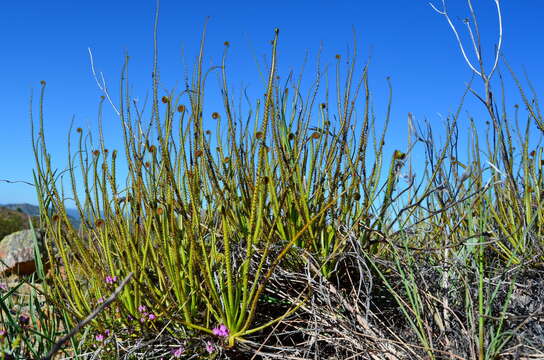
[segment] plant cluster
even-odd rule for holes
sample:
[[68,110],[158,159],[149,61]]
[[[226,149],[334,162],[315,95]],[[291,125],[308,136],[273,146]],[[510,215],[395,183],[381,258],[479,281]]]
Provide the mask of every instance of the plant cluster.
[[[447,119],[444,144],[436,144],[430,125],[423,130],[409,117],[408,146],[387,156],[384,146],[390,118],[391,90],[382,132],[377,134],[366,65],[357,78],[356,52],[347,58],[345,76],[340,55],[336,55],[335,102],[320,101],[319,90],[326,74],[318,70],[308,96],[302,97],[301,81],[290,80],[282,87],[276,70],[278,33],[276,29],[265,94],[246,118],[235,112],[226,74],[227,42],[219,71],[222,82],[223,109],[212,109],[210,118],[216,123],[215,140],[205,127],[204,90],[209,71],[203,70],[204,32],[193,76],[182,93],[159,94],[156,58],[150,120],[130,99],[127,56],[123,69],[118,114],[124,137],[124,154],[108,149],[101,129],[103,103],[110,98],[105,87],[99,110],[99,141],[77,128],[77,150],[74,155],[68,138],[68,177],[82,224],[76,230],[66,215],[64,189],[46,147],[43,112],[39,113],[39,130],[32,138],[36,160],[35,183],[48,244],[49,277],[44,277],[44,292],[49,304],[61,314],[66,328],[86,329],[85,335],[72,340],[71,351],[80,356],[138,358],[151,356],[233,358],[240,353],[262,358],[292,358],[436,359],[449,358],[492,359],[522,352],[537,354],[544,338],[536,329],[528,341],[520,335],[543,309],[523,299],[521,278],[541,276],[544,219],[542,177],[543,147],[530,147],[530,129],[544,130],[536,96],[528,98],[514,74],[526,111],[524,124],[520,126],[520,107],[516,105],[512,119],[504,104],[496,104],[490,80],[497,66],[499,52],[488,75],[478,50],[479,71],[470,64],[485,86],[483,97],[469,84],[457,111]],[[459,127],[462,103],[469,92],[481,100],[489,116],[487,132],[482,138],[473,119],[470,123],[468,151],[459,154]],[[424,173],[418,178],[412,173],[411,154],[420,145],[425,153]],[[118,161],[126,161],[129,173],[125,181],[118,179]],[[46,86],[42,81],[41,110]],[[83,192],[78,192],[78,179],[82,180]],[[441,14],[450,21],[444,4]]]

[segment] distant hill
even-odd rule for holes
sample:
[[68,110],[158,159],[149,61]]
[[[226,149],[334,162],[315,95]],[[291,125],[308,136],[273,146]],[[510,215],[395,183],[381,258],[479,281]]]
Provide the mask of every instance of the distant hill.
[[[0,209],[2,208],[7,209],[33,217],[39,216],[39,207],[37,206],[26,203],[17,203],[15,204],[8,204],[0,205]],[[78,229],[81,222],[78,211],[75,209],[66,209],[67,214],[70,221],[75,228]]]
[[37,217],[30,216],[26,214],[21,211],[13,210],[4,207],[0,207],[0,241],[5,236],[18,231],[30,228],[29,219],[33,219],[33,225],[36,226],[38,222]]

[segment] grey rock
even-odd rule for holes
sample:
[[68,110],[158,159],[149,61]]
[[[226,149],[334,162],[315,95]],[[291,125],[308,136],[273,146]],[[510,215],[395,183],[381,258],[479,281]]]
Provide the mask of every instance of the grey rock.
[[[12,274],[23,275],[29,275],[36,271],[36,265],[34,253],[34,235],[32,230],[22,230],[6,236],[0,241],[0,275],[8,275]],[[41,254],[43,250],[43,246],[44,232],[41,230],[34,230]]]

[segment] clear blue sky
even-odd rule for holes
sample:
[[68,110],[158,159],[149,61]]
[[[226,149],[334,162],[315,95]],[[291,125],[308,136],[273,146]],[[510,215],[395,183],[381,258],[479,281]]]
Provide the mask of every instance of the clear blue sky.
[[[259,75],[264,59],[270,59],[270,42],[275,27],[280,28],[279,53],[279,74],[284,78],[292,68],[298,75],[307,51],[312,63],[322,42],[323,46],[322,64],[334,66],[336,53],[344,55],[352,46],[352,28],[356,31],[360,66],[371,56],[370,81],[379,126],[383,121],[387,94],[386,76],[391,76],[394,92],[391,129],[387,142],[397,148],[406,149],[406,114],[411,111],[419,122],[428,118],[438,134],[443,134],[441,116],[446,116],[455,110],[471,73],[464,61],[445,18],[435,13],[426,1],[259,1],[187,1],[161,0],[158,37],[161,89],[181,88],[197,52],[204,21],[210,15],[205,58],[206,67],[220,63],[224,40],[230,42],[228,70],[235,96],[244,86],[258,94],[263,94],[263,83]],[[33,158],[29,122],[29,97],[33,90],[36,110],[41,80],[46,80],[45,121],[46,135],[54,166],[63,169],[66,165],[66,138],[71,119],[75,116],[75,126],[96,130],[98,100],[101,94],[91,74],[87,46],[93,49],[96,70],[103,72],[115,101],[118,93],[118,81],[125,51],[131,56],[130,72],[133,96],[142,99],[151,88],[153,37],[155,0],[121,1],[58,1],[27,0],[23,2],[4,1],[0,15],[0,39],[2,44],[0,95],[0,179],[32,181]],[[542,63],[544,56],[543,28],[539,23],[544,15],[544,3],[532,0],[502,1],[504,31],[503,52],[520,77],[525,67],[538,93],[544,90]],[[493,0],[476,0],[475,4],[484,38],[484,54],[490,60],[497,37],[497,20]],[[0,182],[0,203],[37,202],[30,185]],[[105,108],[104,131],[108,147],[122,149],[118,122],[110,108]],[[466,41],[466,32],[461,20],[469,14],[464,0],[448,0],[449,12]],[[485,121],[481,105],[471,97],[465,108],[472,115]],[[520,100],[504,67],[508,93],[509,107]],[[216,93],[208,93],[207,107],[214,112],[219,105]],[[306,69],[306,80],[312,80],[313,66]],[[461,126],[461,138],[465,134],[466,122]],[[212,92],[216,77],[211,76]]]

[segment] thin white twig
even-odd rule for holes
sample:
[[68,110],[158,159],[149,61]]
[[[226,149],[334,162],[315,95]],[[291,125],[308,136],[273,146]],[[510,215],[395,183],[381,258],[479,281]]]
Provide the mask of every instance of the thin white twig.
[[479,76],[481,77],[482,75],[472,64],[468,58],[464,49],[464,47],[461,41],[458,33],[447,12],[445,1],[446,0],[440,0],[442,1],[443,9],[442,11],[438,10],[433,4],[429,2],[429,4],[436,12],[445,17],[456,38],[461,51],[464,58],[466,62],[469,66],[473,72],[474,72]]
[[100,72],[100,76],[102,81],[101,85],[99,81],[94,68],[94,64],[92,52],[90,48],[88,46],[88,50],[90,58],[91,68],[93,75],[94,78],[99,88],[105,95],[111,105],[118,116],[120,115],[120,113],[116,106],[113,103],[109,95],[109,93],[107,89],[106,82],[102,72]]

